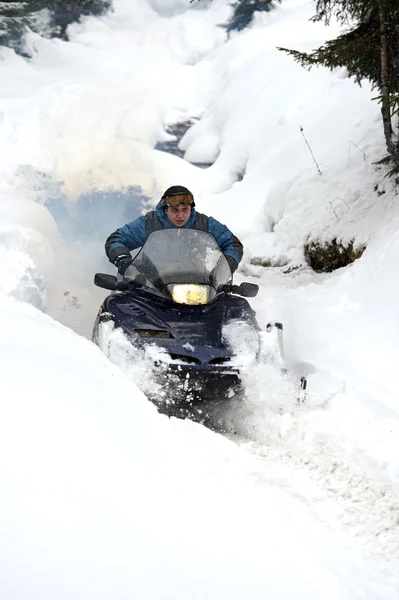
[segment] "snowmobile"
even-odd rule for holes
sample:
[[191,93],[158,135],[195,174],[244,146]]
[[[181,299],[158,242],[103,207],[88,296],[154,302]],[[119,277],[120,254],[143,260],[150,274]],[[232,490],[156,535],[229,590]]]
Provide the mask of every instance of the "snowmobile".
[[193,418],[193,413],[203,414],[204,405],[214,399],[230,398],[241,390],[240,372],[235,351],[228,334],[236,326],[240,336],[242,331],[249,341],[256,360],[261,347],[260,330],[254,311],[246,299],[257,295],[259,287],[248,282],[233,286],[231,268],[213,236],[206,232],[190,229],[165,229],[151,233],[120,280],[113,275],[97,273],[94,279],[95,285],[113,292],[105,299],[95,320],[92,340],[107,353],[107,334],[116,329],[122,330],[131,345],[140,350],[155,346],[161,351],[154,362],[154,375],[162,381],[163,396],[150,398],[157,406],[159,411],[171,415]]

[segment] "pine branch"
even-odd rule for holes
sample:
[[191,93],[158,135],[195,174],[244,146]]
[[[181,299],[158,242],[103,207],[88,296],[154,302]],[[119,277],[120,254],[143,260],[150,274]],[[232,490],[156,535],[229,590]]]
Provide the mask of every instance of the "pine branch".
[[316,0],[316,13],[312,20],[328,22],[334,15],[340,22],[350,24],[350,29],[336,38],[328,41],[322,46],[308,53],[285,48],[277,48],[291,56],[295,61],[308,70],[315,66],[323,66],[332,70],[343,66],[352,78],[359,84],[367,78],[380,93],[376,98],[381,104],[384,134],[389,155],[389,159],[394,166],[392,172],[399,172],[399,144],[393,133],[392,116],[399,116],[399,0]]

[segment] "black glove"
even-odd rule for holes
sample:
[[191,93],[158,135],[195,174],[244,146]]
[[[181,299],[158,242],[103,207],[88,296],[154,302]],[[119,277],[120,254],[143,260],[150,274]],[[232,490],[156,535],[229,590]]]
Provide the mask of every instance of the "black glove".
[[114,263],[117,268],[119,273],[123,275],[132,262],[132,258],[130,254],[126,253],[118,255],[115,259]]
[[230,267],[232,273],[234,273],[238,267],[238,263],[230,256],[229,255],[225,255],[225,257]]

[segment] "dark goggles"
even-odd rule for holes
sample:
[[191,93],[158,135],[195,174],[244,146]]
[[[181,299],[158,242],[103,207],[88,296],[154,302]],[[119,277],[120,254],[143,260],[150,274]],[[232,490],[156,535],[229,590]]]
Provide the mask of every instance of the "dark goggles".
[[193,197],[191,194],[185,193],[181,193],[183,194],[177,194],[165,197],[164,200],[165,205],[168,206],[172,207],[176,207],[180,204],[183,204],[185,206],[189,206],[193,204]]

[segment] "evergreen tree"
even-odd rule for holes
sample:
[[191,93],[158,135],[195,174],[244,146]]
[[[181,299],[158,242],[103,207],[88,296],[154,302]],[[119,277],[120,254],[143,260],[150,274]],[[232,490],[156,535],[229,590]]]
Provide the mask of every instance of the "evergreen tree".
[[98,16],[105,13],[111,8],[112,0],[54,0],[50,2],[51,20],[50,24],[55,34],[64,39],[67,39],[66,30],[71,23],[76,22],[83,16],[93,15]]
[[29,26],[31,19],[27,1],[16,2],[16,1],[5,0],[0,2],[0,44],[5,45],[14,45],[13,41],[19,38],[25,26]]
[[224,27],[227,31],[229,35],[232,30],[240,31],[250,25],[253,19],[255,12],[269,11],[273,9],[274,5],[272,0],[237,0],[229,5],[234,8],[230,21],[221,27]]
[[280,48],[294,57],[296,61],[306,68],[322,65],[332,69],[339,67],[345,67],[350,75],[360,84],[363,79],[368,79],[378,91],[377,98],[381,104],[384,133],[390,160],[393,164],[393,172],[399,172],[399,145],[397,137],[393,132],[392,120],[398,114],[399,104],[399,0],[317,0],[314,21],[322,20],[327,23],[334,14],[341,23],[349,26],[348,30],[337,38],[329,41],[319,48],[310,53],[306,53]]
[[0,0],[0,45],[8,45],[18,50],[20,46],[21,38],[27,27],[35,30],[40,11],[47,9],[49,18],[48,27],[50,35],[60,37],[67,39],[66,30],[69,24],[79,20],[80,16],[92,14],[95,15],[102,14],[111,7],[111,0],[30,0],[19,1]]
[[[283,0],[236,0],[233,2],[228,4],[234,8],[233,14],[229,22],[220,26],[228,31],[228,35],[232,30],[240,31],[250,25],[253,19],[255,12],[271,11],[275,6],[275,2],[279,3]],[[190,0],[191,4],[196,0]]]

